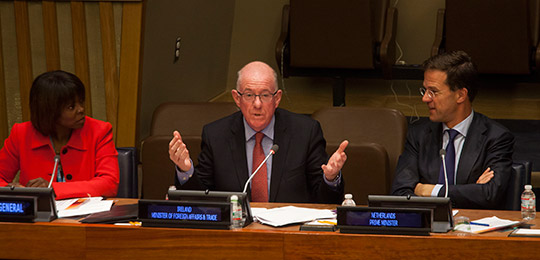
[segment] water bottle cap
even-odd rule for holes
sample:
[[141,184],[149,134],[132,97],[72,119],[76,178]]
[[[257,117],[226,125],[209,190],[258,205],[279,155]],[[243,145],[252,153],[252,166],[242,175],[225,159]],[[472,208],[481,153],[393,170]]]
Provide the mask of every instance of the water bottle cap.
[[525,189],[527,190],[531,190],[532,189],[532,185],[525,185]]
[[353,198],[352,194],[345,194],[345,199],[352,199]]
[[238,196],[236,195],[231,195],[230,198],[231,201],[238,201]]

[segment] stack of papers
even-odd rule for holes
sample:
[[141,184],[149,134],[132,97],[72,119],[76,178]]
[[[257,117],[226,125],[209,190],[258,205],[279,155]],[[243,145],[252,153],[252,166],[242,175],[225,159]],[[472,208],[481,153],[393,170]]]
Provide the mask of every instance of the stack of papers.
[[291,206],[284,207],[276,208],[266,210],[262,210],[258,208],[252,210],[255,219],[261,223],[276,227],[297,223],[309,222],[318,219],[322,219],[335,218],[337,214],[333,211],[328,209],[318,209],[306,208]]
[[[470,224],[470,232],[473,233],[482,233],[486,232],[500,229],[520,224],[520,221],[514,221],[510,220],[500,219],[495,216],[491,217],[488,217],[477,220],[471,221],[473,223],[479,223],[477,224]],[[469,232],[466,229],[465,225],[459,225],[455,227],[456,232],[457,231]],[[485,224],[483,225],[477,225],[479,224]]]
[[85,215],[100,212],[109,211],[111,208],[114,201],[112,200],[105,200],[101,197],[88,197],[84,198],[80,198],[60,200],[56,201],[56,206],[58,213],[57,213],[59,218],[69,217],[76,216]]

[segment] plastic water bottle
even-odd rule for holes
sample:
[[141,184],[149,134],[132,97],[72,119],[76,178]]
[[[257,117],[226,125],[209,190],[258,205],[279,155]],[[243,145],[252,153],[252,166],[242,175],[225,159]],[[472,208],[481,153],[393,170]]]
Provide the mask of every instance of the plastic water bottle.
[[532,190],[532,185],[525,185],[525,189],[522,194],[521,197],[521,210],[522,218],[525,220],[530,220],[535,219],[536,211],[536,200],[534,192]]
[[352,194],[345,194],[345,198],[342,204],[342,206],[356,206],[356,204],[352,198],[353,198]]
[[236,195],[231,195],[230,197],[231,207],[230,212],[231,210],[231,229],[240,229],[243,227],[242,212],[242,208],[238,201],[238,196]]

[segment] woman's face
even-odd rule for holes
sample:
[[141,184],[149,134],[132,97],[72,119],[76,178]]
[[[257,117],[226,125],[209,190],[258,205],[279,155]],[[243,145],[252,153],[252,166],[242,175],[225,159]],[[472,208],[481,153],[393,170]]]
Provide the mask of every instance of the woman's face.
[[85,122],[84,104],[84,100],[80,100],[77,97],[73,102],[69,103],[64,107],[60,116],[57,121],[57,126],[60,127],[72,129],[77,129],[82,128]]

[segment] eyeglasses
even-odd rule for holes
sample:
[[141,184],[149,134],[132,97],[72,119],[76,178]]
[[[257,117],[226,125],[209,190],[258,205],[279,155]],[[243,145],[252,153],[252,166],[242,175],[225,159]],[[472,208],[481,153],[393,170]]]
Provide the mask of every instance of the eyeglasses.
[[422,97],[426,94],[431,99],[432,99],[438,95],[439,93],[440,95],[440,91],[435,91],[428,89],[424,88],[426,87],[422,87],[418,89]]
[[265,102],[266,103],[272,101],[272,99],[276,94],[278,91],[273,92],[275,93],[270,93],[268,92],[257,95],[252,93],[242,93],[239,91],[237,91],[239,95],[243,98],[244,101],[248,102],[252,102],[258,97],[260,98],[261,102]]

